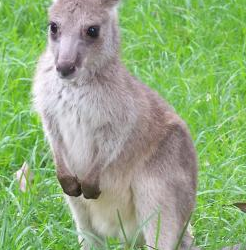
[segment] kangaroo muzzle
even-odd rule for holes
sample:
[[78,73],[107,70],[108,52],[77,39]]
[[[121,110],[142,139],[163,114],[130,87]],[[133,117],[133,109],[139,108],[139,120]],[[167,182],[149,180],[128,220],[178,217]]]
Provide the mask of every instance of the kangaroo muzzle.
[[62,37],[60,42],[59,49],[58,57],[56,63],[56,68],[58,73],[61,78],[64,78],[72,76],[76,71],[77,67],[78,55],[78,45],[77,38],[72,36],[68,36],[66,37]]
[[67,77],[72,74],[76,71],[75,63],[67,62],[64,62],[57,64],[56,68],[58,73],[61,73],[59,74],[63,77]]

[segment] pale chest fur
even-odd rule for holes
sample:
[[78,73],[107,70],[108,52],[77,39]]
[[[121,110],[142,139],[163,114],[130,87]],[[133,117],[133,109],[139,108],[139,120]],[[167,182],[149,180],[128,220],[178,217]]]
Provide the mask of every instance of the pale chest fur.
[[[96,148],[108,147],[120,151],[120,147],[122,147],[126,138],[125,134],[130,130],[132,125],[128,123],[128,118],[121,115],[122,111],[126,108],[117,104],[117,100],[114,100],[114,96],[110,93],[106,92],[102,86],[92,86],[88,84],[82,87],[74,86],[70,86],[66,84],[61,84],[54,79],[43,85],[38,89],[39,93],[37,94],[36,101],[40,107],[40,112],[43,119],[51,119],[55,129],[61,134],[65,149],[65,159],[72,173],[82,177],[83,173],[89,168],[94,156]],[[54,130],[46,129],[46,134],[50,137],[55,136]],[[110,131],[105,131],[106,126],[110,127]],[[105,157],[113,157],[113,151],[111,155]],[[112,145],[110,144],[112,140]]]
[[94,136],[97,129],[107,122],[107,117],[102,115],[100,111],[101,107],[98,101],[98,97],[94,97],[94,92],[91,92],[89,88],[85,86],[84,88],[78,90],[70,87],[61,87],[56,97],[52,97],[51,103],[50,103],[53,108],[51,112],[52,112],[60,134],[61,134],[65,149],[64,156],[68,166],[72,172],[72,173],[82,177],[83,173],[89,168],[92,161],[95,144],[95,140]]

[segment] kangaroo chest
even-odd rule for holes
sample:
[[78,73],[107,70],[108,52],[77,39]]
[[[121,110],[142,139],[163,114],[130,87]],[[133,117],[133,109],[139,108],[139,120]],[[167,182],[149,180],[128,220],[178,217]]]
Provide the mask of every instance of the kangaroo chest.
[[105,123],[108,117],[103,116],[101,110],[103,109],[99,102],[100,96],[95,96],[93,91],[86,87],[78,89],[74,87],[61,87],[57,90],[54,90],[50,97],[44,102],[52,115],[58,130],[62,138],[63,144],[59,146],[63,147],[64,158],[68,166],[73,173],[79,176],[83,175],[83,174],[89,166],[92,160],[95,143],[95,131]]

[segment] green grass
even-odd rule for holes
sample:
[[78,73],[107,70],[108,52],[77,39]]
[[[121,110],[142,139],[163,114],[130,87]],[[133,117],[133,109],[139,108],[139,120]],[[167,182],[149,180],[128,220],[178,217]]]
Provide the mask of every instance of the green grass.
[[[120,13],[122,41],[122,57],[130,71],[156,90],[174,106],[177,111],[188,123],[198,151],[200,166],[197,205],[192,220],[196,243],[205,249],[216,250],[222,246],[244,241],[246,233],[246,215],[228,204],[240,201],[246,201],[246,61],[246,15],[245,0],[128,0],[124,0]],[[6,250],[15,249],[78,249],[76,232],[68,209],[63,200],[61,189],[57,183],[48,147],[43,138],[40,121],[32,110],[30,92],[35,64],[46,43],[46,8],[50,3],[45,0],[0,0],[0,209],[0,249]],[[29,192],[25,194],[21,193],[13,177],[13,173],[18,170],[24,161],[28,162],[35,174],[34,184]]]

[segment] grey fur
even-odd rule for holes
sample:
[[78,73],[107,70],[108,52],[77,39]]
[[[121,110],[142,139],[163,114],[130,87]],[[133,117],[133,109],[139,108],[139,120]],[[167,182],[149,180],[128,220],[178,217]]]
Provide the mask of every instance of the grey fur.
[[[56,0],[50,9],[49,14],[50,21],[57,23],[59,30],[55,38],[49,35],[49,42],[46,50],[40,59],[37,69],[33,90],[35,106],[42,120],[45,133],[52,148],[56,165],[58,178],[64,191],[78,230],[81,234],[80,241],[86,231],[101,237],[110,236],[123,238],[117,216],[117,209],[120,212],[128,239],[133,236],[138,226],[156,211],[160,212],[161,221],[160,236],[158,244],[158,249],[173,250],[178,239],[194,207],[195,203],[197,176],[197,166],[196,155],[192,140],[186,124],[162,98],[156,93],[130,75],[120,61],[119,56],[119,41],[116,6],[118,1],[112,0]],[[155,247],[155,242],[158,217],[157,213],[144,229],[138,240],[138,244],[145,244]],[[56,70],[57,66],[65,63],[77,66],[74,74],[64,79],[60,77]],[[100,35],[95,40],[87,36],[86,31],[92,25],[100,25]],[[187,231],[181,250],[189,249],[191,237]],[[85,246],[85,250],[89,248],[89,242]],[[77,197],[81,191],[83,196]]]

